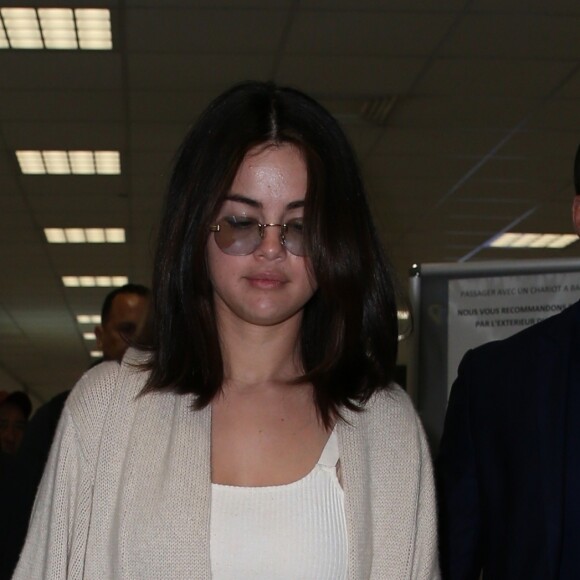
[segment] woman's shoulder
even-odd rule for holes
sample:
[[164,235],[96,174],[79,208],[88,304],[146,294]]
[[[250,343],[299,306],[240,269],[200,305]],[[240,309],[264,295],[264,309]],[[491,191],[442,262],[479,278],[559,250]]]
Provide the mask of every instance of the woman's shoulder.
[[392,383],[386,387],[375,392],[363,406],[363,415],[368,415],[369,420],[376,420],[387,419],[391,421],[400,422],[404,424],[415,423],[417,416],[414,406],[409,396],[403,388],[396,383]]
[[145,384],[148,374],[143,368],[147,355],[133,349],[129,349],[121,363],[114,361],[104,361],[96,365],[84,373],[72,390],[66,403],[65,408],[79,431],[93,434],[103,422],[112,404],[118,405],[131,404],[140,393]]
[[365,429],[369,445],[379,448],[386,444],[390,445],[394,442],[401,444],[405,443],[409,450],[414,449],[419,453],[423,445],[424,435],[422,426],[412,401],[406,391],[397,384],[392,383],[386,388],[378,390],[362,407],[362,412],[358,413],[355,421]]
[[343,416],[344,421],[340,423],[340,439],[345,460],[345,465],[350,461],[363,466],[361,470],[367,469],[375,482],[390,481],[405,487],[412,481],[418,482],[423,476],[423,469],[430,470],[429,452],[421,423],[408,394],[398,385],[391,384],[386,388],[378,390],[362,407],[359,412],[349,411]]

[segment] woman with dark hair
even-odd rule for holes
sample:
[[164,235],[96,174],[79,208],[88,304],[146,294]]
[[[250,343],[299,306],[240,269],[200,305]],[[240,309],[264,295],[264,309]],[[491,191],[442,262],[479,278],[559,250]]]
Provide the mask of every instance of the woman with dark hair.
[[130,350],[121,366],[104,364],[86,374],[69,397],[43,481],[16,578],[263,579],[428,579],[437,577],[435,505],[430,460],[423,432],[408,397],[392,381],[398,344],[395,294],[391,273],[373,225],[353,152],[337,123],[325,109],[301,92],[267,83],[243,83],[220,95],[204,112],[179,149],[166,201],[154,269],[152,333],[147,348]]

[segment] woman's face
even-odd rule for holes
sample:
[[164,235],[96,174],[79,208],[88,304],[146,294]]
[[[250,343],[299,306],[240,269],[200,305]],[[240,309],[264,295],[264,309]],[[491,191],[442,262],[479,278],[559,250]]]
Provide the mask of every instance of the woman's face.
[[[207,249],[210,278],[213,286],[216,314],[221,322],[227,320],[263,326],[272,326],[293,319],[300,320],[303,308],[316,290],[316,283],[310,271],[307,258],[290,253],[280,242],[280,227],[266,227],[262,241],[251,254],[239,256],[226,254],[218,247],[214,233],[210,234]],[[219,211],[215,223],[226,217],[252,218],[263,224],[284,224],[303,217],[305,196],[307,187],[307,168],[299,150],[287,143],[280,146],[262,146],[252,149],[246,154],[233,181],[231,189]]]

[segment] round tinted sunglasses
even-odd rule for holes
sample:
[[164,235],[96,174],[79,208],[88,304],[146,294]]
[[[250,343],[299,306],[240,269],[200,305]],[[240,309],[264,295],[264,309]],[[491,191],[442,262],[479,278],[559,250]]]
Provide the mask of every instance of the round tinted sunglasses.
[[283,224],[262,224],[256,219],[243,216],[227,216],[220,219],[217,223],[208,227],[214,234],[217,245],[226,254],[237,256],[242,256],[251,254],[258,248],[264,237],[266,227],[280,227],[280,244],[286,248],[292,254],[298,256],[305,256],[303,229],[303,218],[294,218]]

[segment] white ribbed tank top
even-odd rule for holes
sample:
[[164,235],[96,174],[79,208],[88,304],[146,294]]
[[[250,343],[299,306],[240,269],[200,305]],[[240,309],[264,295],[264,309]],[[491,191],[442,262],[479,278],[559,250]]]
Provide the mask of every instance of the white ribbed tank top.
[[212,484],[210,549],[212,580],[344,580],[347,576],[347,534],[343,492],[337,477],[337,464],[339,457],[338,438],[333,430],[317,464],[310,473],[298,481],[284,485],[260,487],[246,487]]

